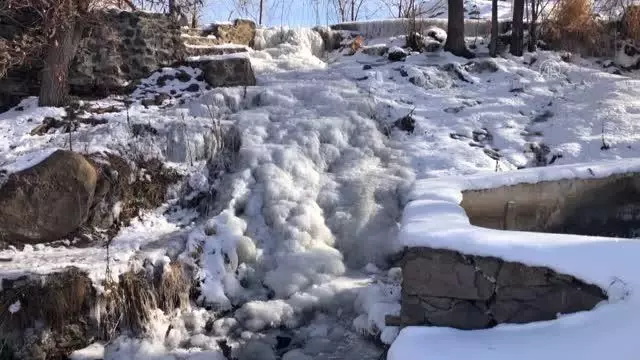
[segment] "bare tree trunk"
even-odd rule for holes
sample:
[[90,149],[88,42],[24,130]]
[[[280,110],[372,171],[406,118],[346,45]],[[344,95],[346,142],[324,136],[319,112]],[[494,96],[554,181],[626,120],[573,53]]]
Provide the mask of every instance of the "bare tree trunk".
[[524,12],[524,0],[513,0],[512,37],[510,49],[511,54],[515,56],[523,56],[523,50],[524,26],[523,22]]
[[198,24],[198,19],[199,9],[197,1],[194,1],[191,11],[191,20],[190,22],[191,28],[197,28]]
[[60,29],[51,41],[46,51],[40,87],[39,106],[63,106],[68,100],[69,89],[68,80],[69,67],[71,62],[75,55],[77,48],[82,37],[83,29],[82,25],[75,22],[70,24],[68,29]]
[[536,24],[538,17],[538,13],[537,4],[539,0],[531,0],[531,19],[529,27],[529,36],[528,51],[533,52],[536,50],[537,44],[537,24]]
[[444,49],[457,56],[468,58],[472,58],[475,56],[466,46],[464,36],[464,11],[463,0],[448,0],[448,13],[447,38]]
[[497,57],[497,47],[499,31],[498,14],[498,0],[492,0],[492,7],[491,28],[490,57]]
[[355,21],[356,19],[356,0],[351,0],[351,21]]
[[175,0],[168,0],[168,11],[170,15],[175,15],[176,10],[177,10],[175,5]]
[[263,18],[264,4],[264,0],[260,0],[259,7],[259,25],[262,25],[263,23]]

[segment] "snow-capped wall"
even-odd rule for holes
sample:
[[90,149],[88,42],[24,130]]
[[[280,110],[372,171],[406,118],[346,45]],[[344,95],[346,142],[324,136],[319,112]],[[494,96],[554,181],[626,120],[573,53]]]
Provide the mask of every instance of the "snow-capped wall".
[[556,319],[558,315],[590,310],[597,304],[607,299],[602,290],[565,274],[558,274],[548,268],[531,266],[521,263],[503,261],[499,258],[477,256],[446,250],[424,247],[408,248],[404,254],[402,268],[403,275],[400,325],[420,325],[443,326],[469,330],[490,328],[503,323],[526,323]]
[[[413,248],[446,249],[468,254],[465,263],[474,265],[474,269],[481,273],[492,267],[491,262],[478,262],[479,256],[520,263],[535,267],[546,267],[602,288],[608,298],[590,311],[563,315],[556,320],[523,325],[503,325],[491,329],[468,332],[432,327],[407,327],[403,329],[389,351],[388,358],[394,360],[416,358],[425,353],[433,354],[432,359],[460,359],[472,356],[489,357],[495,359],[557,359],[560,354],[571,353],[575,358],[595,360],[606,354],[617,359],[628,360],[636,359],[639,347],[632,334],[637,334],[640,321],[635,310],[640,302],[637,290],[640,286],[640,265],[637,260],[640,253],[640,242],[636,239],[628,239],[498,230],[473,226],[461,205],[465,190],[489,189],[520,184],[536,184],[542,181],[555,181],[565,179],[603,179],[614,174],[637,173],[640,169],[640,160],[628,160],[527,169],[509,173],[480,174],[463,177],[452,177],[417,181],[411,195],[412,201],[405,207],[399,239],[406,246]],[[554,296],[549,287],[541,286],[540,293],[532,297],[564,303],[567,298],[551,300]],[[538,282],[535,286],[543,285],[543,278],[530,271],[520,273],[521,280]],[[489,276],[478,280],[499,283],[499,278]],[[527,294],[521,288],[501,295]],[[454,287],[465,277],[457,276],[451,283]],[[434,305],[439,309],[446,308],[447,304],[441,301]],[[602,189],[600,197],[610,196],[610,190]],[[534,307],[516,314],[523,316]],[[522,306],[522,302],[513,302],[514,307]],[[422,265],[421,271],[430,271]]]
[[472,224],[489,228],[528,231],[533,231],[621,237],[636,237],[640,228],[640,208],[637,200],[639,196],[640,180],[635,172],[631,174],[620,174],[598,179],[566,179],[554,181],[547,181],[534,184],[520,184],[485,190],[465,191],[461,205],[465,210]]
[[[339,23],[331,26],[332,30],[342,30],[353,31],[361,34],[366,38],[373,38],[390,37],[402,35],[406,35],[412,20],[403,18],[404,19],[390,19]],[[488,20],[481,19],[477,20],[465,20],[465,36],[484,36],[490,34],[490,23]],[[432,26],[439,27],[443,29],[447,29],[447,19],[416,19],[416,28],[419,30],[424,30]],[[508,22],[500,22],[500,31],[503,32],[507,29]]]

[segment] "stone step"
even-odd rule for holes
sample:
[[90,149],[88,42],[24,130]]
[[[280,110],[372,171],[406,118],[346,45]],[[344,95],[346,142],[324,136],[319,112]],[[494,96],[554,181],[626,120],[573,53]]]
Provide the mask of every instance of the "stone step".
[[181,28],[181,31],[183,35],[190,36],[206,36],[209,31],[201,28]]
[[186,51],[188,56],[195,56],[218,55],[222,55],[246,52],[248,51],[248,48],[244,46],[236,46],[222,45],[206,46],[192,45],[186,44]]
[[196,46],[194,45],[211,46],[218,45],[220,44],[220,40],[212,36],[211,37],[197,36],[191,36],[182,34],[182,39],[186,46],[187,45]]

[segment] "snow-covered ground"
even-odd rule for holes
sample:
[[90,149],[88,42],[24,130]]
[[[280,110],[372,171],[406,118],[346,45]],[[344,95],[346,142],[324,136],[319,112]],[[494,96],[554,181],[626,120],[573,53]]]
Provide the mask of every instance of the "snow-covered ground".
[[[148,213],[116,237],[111,254],[120,261],[114,272],[126,270],[138,258],[150,257],[160,262],[182,250],[180,258],[188,262],[195,248],[206,248],[194,264],[203,290],[197,305],[208,306],[216,312],[198,306],[178,314],[158,314],[152,333],[145,340],[122,337],[105,347],[97,343],[84,352],[112,359],[222,359],[217,340],[227,339],[234,348],[243,344],[239,359],[274,359],[275,336],[290,335],[292,352],[282,359],[377,359],[382,350],[366,337],[379,337],[385,343],[392,343],[399,329],[384,326],[384,314],[398,314],[400,281],[397,269],[390,268],[387,257],[402,246],[410,207],[401,214],[408,201],[421,198],[410,190],[414,180],[500,171],[504,179],[519,168],[548,164],[551,173],[556,165],[636,157],[640,152],[640,80],[611,74],[591,60],[563,61],[558,53],[542,52],[521,58],[479,59],[476,66],[444,53],[411,54],[405,62],[390,63],[382,56],[332,54],[321,60],[322,41],[311,30],[263,30],[257,42],[265,50],[248,52],[257,77],[256,87],[206,90],[190,93],[183,90],[192,83],[204,88],[194,71],[188,83],[173,80],[158,85],[158,74],[144,82],[134,95],[153,99],[154,92],[175,90],[180,99],[170,98],[161,106],[144,106],[137,100],[128,110],[130,122],[149,124],[161,134],[132,137],[124,106],[104,115],[93,109],[89,115],[106,119],[108,124],[94,126],[82,125],[73,140],[74,149],[87,152],[108,149],[167,160],[167,143],[176,126],[184,127],[195,148],[204,140],[197,140],[215,117],[240,129],[243,146],[230,172],[218,179],[209,178],[202,160],[168,163],[183,172],[194,189],[215,186],[220,192],[211,207],[218,211],[209,218],[197,218],[191,210],[169,213],[159,209]],[[31,98],[18,108],[0,115],[0,167],[18,167],[34,152],[67,145],[68,134],[28,135],[45,116],[63,116],[64,109],[37,108]],[[69,263],[90,271],[97,281],[104,273],[105,249],[71,249],[42,246],[0,251],[0,258],[13,258],[11,262],[0,262],[0,277],[14,277],[27,271],[54,271]],[[586,279],[599,283],[613,275],[624,277],[632,267],[624,267],[637,249],[629,242],[615,250],[610,241],[570,237],[578,254],[539,242],[544,254],[554,252],[552,265],[580,277],[582,267],[563,264],[584,264],[589,249],[621,257],[620,265],[592,267]],[[405,331],[393,347],[391,355],[399,359],[417,358],[406,354],[424,334],[430,349],[419,349],[421,358],[449,359],[482,346],[485,335],[436,329]],[[562,328],[584,317],[589,325],[600,319],[614,325],[620,303],[550,323],[514,327],[514,343],[531,331],[530,346],[551,349],[543,340],[558,339]],[[477,241],[475,251],[509,257],[508,244]],[[416,122],[412,133],[397,128],[392,124],[407,115]],[[122,106],[116,97],[89,103],[94,107]],[[457,188],[441,194],[454,208]],[[496,346],[495,356],[511,356],[507,348]],[[216,315],[213,330],[206,330],[206,322]],[[395,44],[399,40],[379,39],[370,42]],[[460,337],[468,347],[450,345]],[[78,352],[73,359],[92,359]],[[182,241],[184,248],[165,245]],[[558,354],[545,353],[545,357],[560,358]],[[528,257],[534,264],[545,259]],[[608,354],[616,349],[612,341]]]

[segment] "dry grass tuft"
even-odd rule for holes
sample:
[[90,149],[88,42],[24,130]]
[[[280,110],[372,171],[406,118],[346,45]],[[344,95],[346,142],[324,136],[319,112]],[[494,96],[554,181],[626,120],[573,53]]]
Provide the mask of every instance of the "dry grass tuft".
[[135,272],[131,271],[120,275],[119,283],[107,280],[104,285],[106,290],[105,294],[101,300],[101,313],[100,325],[102,329],[102,335],[105,339],[110,340],[118,333],[123,330],[130,331],[137,334],[145,333],[151,316],[151,311],[157,308],[157,303],[152,281],[144,271]]
[[130,331],[136,334],[145,333],[152,315],[152,311],[158,308],[168,313],[177,308],[185,308],[189,303],[189,296],[191,288],[191,283],[181,263],[175,262],[170,264],[164,269],[153,274],[145,271],[130,271],[121,275],[118,283],[107,280],[104,285],[106,290],[105,295],[101,300],[101,318],[100,325],[103,338],[108,340],[121,331]]
[[622,34],[626,39],[630,39],[640,43],[640,5],[631,5],[626,9],[622,19]]
[[158,296],[158,305],[163,311],[167,312],[177,308],[184,309],[189,303],[190,283],[190,279],[187,275],[182,264],[177,262],[173,262],[166,267],[159,276],[156,277],[156,285]]
[[364,46],[364,41],[365,43],[364,37],[363,37],[360,35],[358,35],[351,44],[351,54],[354,54]]
[[[69,268],[62,272],[39,277],[24,278],[3,282],[4,289],[0,293],[0,359],[13,351],[20,351],[18,358],[31,358],[31,351],[45,351],[51,359],[64,358],[74,350],[81,348],[98,339],[108,341],[123,332],[139,335],[146,333],[154,310],[160,309],[168,313],[177,308],[184,308],[188,306],[191,287],[190,277],[181,263],[176,262],[152,271],[130,271],[119,276],[119,282],[108,279],[103,283],[104,293],[98,295],[86,273],[76,268]],[[15,304],[20,301],[20,309],[15,312]],[[14,311],[9,310],[14,304]],[[31,332],[26,329],[36,329]]]
[[[0,356],[13,356],[17,359],[24,358],[39,358],[44,353],[47,359],[64,359],[72,351],[88,345],[94,337],[90,329],[95,323],[90,315],[97,295],[87,274],[76,268],[71,267],[65,271],[44,276],[23,277],[14,281],[10,284],[2,284],[7,287],[0,292]],[[11,312],[10,307],[19,302],[19,310]]]
[[552,47],[571,51],[590,56],[601,56],[606,55],[609,50],[613,49],[612,39],[606,33],[605,26],[595,19],[592,0],[560,0],[553,10],[551,15],[544,23],[545,38],[549,40]]
[[[59,330],[66,325],[84,318],[88,315],[96,297],[91,281],[84,272],[76,268],[70,268],[66,271],[45,276],[40,281],[32,280],[18,281],[22,283],[0,292],[0,333],[9,328],[26,328],[34,326],[35,322],[45,320],[45,324],[55,330]],[[10,314],[9,309],[10,305],[20,301],[20,311]]]

